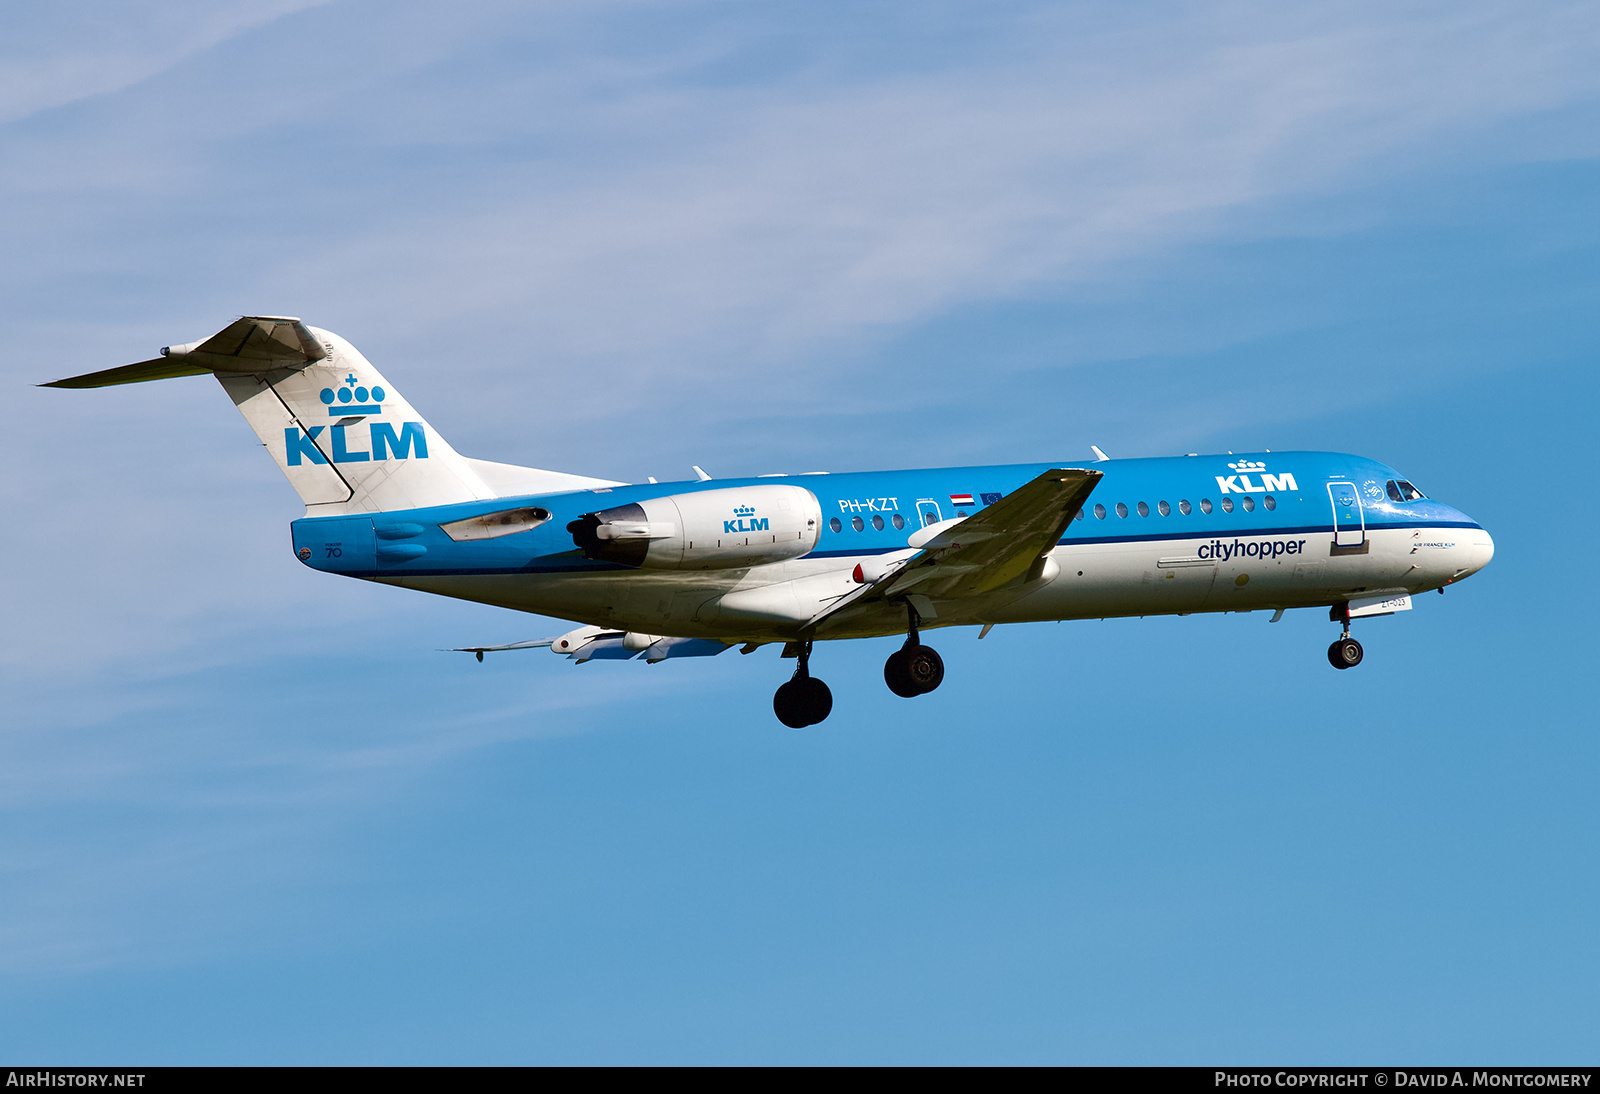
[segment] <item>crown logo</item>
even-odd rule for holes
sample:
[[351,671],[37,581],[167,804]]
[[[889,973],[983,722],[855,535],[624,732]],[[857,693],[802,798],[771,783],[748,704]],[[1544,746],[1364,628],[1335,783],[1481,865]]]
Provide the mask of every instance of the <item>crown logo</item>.
[[1247,460],[1242,460],[1238,462],[1226,464],[1229,468],[1240,474],[1246,474],[1265,471],[1265,462],[1254,462]]
[[754,506],[744,505],[734,508],[734,514],[736,518],[744,518],[752,516],[755,511]]
[[367,413],[381,412],[381,405],[387,394],[381,386],[365,387],[352,372],[343,380],[338,388],[325,388],[321,390],[319,396],[322,403],[330,407],[330,414],[363,411]]

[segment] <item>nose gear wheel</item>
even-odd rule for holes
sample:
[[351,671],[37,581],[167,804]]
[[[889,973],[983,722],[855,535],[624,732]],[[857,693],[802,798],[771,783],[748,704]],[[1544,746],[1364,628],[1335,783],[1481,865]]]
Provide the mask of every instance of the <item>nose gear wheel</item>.
[[1328,658],[1333,667],[1341,670],[1355,667],[1360,663],[1363,657],[1363,650],[1359,642],[1346,634],[1331,645],[1328,651]]
[[1359,642],[1352,638],[1350,632],[1349,603],[1340,603],[1332,606],[1330,610],[1330,620],[1342,623],[1342,635],[1328,648],[1328,660],[1333,667],[1342,670],[1352,668],[1359,664],[1363,657],[1363,650]]

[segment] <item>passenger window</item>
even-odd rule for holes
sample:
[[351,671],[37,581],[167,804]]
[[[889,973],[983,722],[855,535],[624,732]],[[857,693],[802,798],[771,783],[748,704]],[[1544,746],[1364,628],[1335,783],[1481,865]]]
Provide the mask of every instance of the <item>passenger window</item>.
[[1166,516],[1170,514],[1171,509],[1170,504],[1163,500],[1158,503],[1158,511],[1161,516]]
[[1106,510],[1103,504],[1097,504],[1094,507],[1094,514],[1097,519],[1104,519],[1106,516]]
[[1225,513],[1231,513],[1234,507],[1233,500],[1225,496],[1221,501],[1221,507]]
[[1141,517],[1147,517],[1149,514],[1149,506],[1144,502],[1142,501],[1137,504],[1137,511]]
[[870,519],[874,530],[881,531],[884,527],[884,522],[881,515],[875,515]]
[[1425,500],[1425,496],[1409,482],[1402,480],[1397,484],[1404,501]]
[[1388,480],[1385,487],[1387,495],[1391,501],[1398,503],[1405,501],[1395,480]]
[[1080,506],[1075,515],[1075,519],[1080,521],[1085,519],[1085,512]]
[[1191,514],[1192,510],[1191,503],[1186,499],[1181,499],[1179,505],[1179,510],[1181,514],[1186,516]]
[[902,514],[896,513],[891,517],[891,523],[896,530],[902,530],[906,524]]
[[1241,505],[1245,512],[1249,512],[1253,511],[1255,507],[1255,503],[1252,497],[1247,496],[1242,500]]
[[829,527],[832,532],[837,533],[842,532],[842,524],[840,518],[834,517],[829,520]]
[[1210,514],[1212,511],[1212,502],[1207,498],[1202,498],[1200,505],[1201,510],[1203,514]]
[[1270,511],[1275,510],[1276,504],[1275,497],[1269,494],[1264,496],[1263,503],[1266,509]]
[[1119,502],[1114,507],[1119,518],[1126,518],[1128,515],[1128,509],[1125,503]]
[[852,517],[851,524],[853,530],[859,532],[864,530],[864,520],[859,516]]

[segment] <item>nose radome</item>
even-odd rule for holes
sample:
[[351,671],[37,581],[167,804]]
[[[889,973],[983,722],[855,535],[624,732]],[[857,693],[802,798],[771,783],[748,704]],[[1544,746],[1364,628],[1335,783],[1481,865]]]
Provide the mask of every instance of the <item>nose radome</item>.
[[1474,572],[1482,569],[1492,560],[1494,553],[1494,544],[1491,536],[1487,531],[1480,529],[1473,529],[1474,540],[1471,564]]

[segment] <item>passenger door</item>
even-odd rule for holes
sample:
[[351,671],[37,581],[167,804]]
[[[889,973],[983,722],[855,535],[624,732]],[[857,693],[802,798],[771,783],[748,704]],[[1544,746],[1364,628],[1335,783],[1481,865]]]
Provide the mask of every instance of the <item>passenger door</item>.
[[1333,513],[1334,548],[1357,548],[1365,543],[1364,511],[1359,492],[1353,483],[1345,481],[1335,481],[1328,484],[1327,488]]

